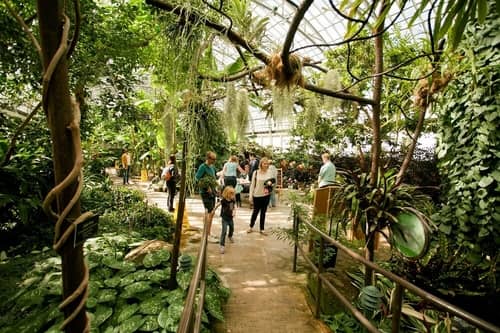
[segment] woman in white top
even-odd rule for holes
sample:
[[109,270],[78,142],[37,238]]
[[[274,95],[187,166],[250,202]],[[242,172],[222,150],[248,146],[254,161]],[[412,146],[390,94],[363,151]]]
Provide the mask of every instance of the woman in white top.
[[249,192],[249,199],[252,204],[253,202],[253,210],[250,222],[250,227],[246,232],[252,233],[257,217],[260,211],[260,233],[265,235],[264,229],[265,225],[265,217],[271,194],[273,187],[276,182],[275,176],[269,168],[269,160],[265,157],[260,160],[259,169],[254,171],[251,182]]

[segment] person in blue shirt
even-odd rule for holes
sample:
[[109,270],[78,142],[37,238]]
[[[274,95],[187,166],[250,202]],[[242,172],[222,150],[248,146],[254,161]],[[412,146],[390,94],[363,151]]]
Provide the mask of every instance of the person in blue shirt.
[[223,167],[222,173],[224,180],[224,187],[229,186],[233,186],[231,187],[235,188],[237,183],[237,178],[238,170],[240,173],[244,173],[244,171],[239,165],[237,156],[233,155],[229,158],[228,162],[225,163]]
[[331,162],[329,153],[324,153],[320,156],[322,157],[323,164],[320,169],[318,177],[318,187],[321,188],[329,186],[334,184],[335,182],[336,174],[336,170],[335,165]]

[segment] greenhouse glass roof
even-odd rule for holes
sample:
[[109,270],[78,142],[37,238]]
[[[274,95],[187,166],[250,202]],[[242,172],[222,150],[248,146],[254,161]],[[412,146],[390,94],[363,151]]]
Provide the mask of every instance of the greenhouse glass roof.
[[[291,50],[301,56],[310,58],[315,63],[322,63],[325,59],[324,52],[343,40],[346,32],[346,20],[332,6],[333,0],[315,0],[308,9],[295,34]],[[303,2],[287,0],[251,0],[250,6],[253,18],[270,18],[263,38],[261,47],[269,54],[278,51],[285,40],[289,29],[298,7]],[[419,5],[420,1],[414,0],[407,0],[400,14],[396,5],[385,21],[390,22],[394,21],[394,27],[403,32],[411,33],[415,39],[422,37],[426,30],[426,19],[429,11],[425,11],[421,14],[422,19],[417,21],[409,28],[409,22]],[[237,51],[227,45],[221,45],[218,49],[220,64],[227,65],[238,57]],[[372,3],[367,1],[367,6]]]
[[[337,11],[339,1],[325,0],[314,0],[300,23],[294,37],[290,51],[300,56],[309,58],[311,62],[320,65],[326,60],[325,53],[328,49],[333,49],[343,41],[346,34],[346,28],[347,20]],[[262,43],[259,47],[268,54],[278,52],[286,39],[287,34],[298,8],[304,2],[296,0],[251,0],[250,4],[252,17],[256,19],[267,17],[268,21]],[[247,133],[253,135],[258,144],[286,147],[290,139],[288,129],[293,126],[294,118],[276,121],[268,118],[260,111],[254,109],[251,113],[251,119],[248,125]],[[409,24],[411,19],[420,5],[420,1],[415,0],[401,1],[405,3],[401,11],[398,6],[393,6],[386,19],[387,25],[391,25],[390,29],[396,29],[404,35],[408,35],[416,40],[423,39],[427,31],[427,22],[429,11],[425,9],[421,14],[420,19],[415,20],[410,28]],[[218,61],[222,68],[235,61],[239,56],[234,47],[228,42],[221,39],[216,49]],[[360,10],[369,11],[372,1],[365,1]],[[377,9],[374,7],[373,18],[375,13]],[[335,9],[331,4],[337,5]]]

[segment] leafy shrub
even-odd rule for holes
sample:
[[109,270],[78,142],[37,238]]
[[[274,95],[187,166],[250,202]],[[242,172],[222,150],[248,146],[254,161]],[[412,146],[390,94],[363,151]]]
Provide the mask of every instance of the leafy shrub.
[[[41,203],[53,184],[52,161],[50,155],[50,147],[48,130],[39,130],[44,127],[42,116],[35,116],[28,125],[17,138],[16,146],[9,158],[6,158],[10,140],[20,122],[16,119],[12,119],[0,113],[0,131],[4,135],[0,140],[0,249],[7,249],[11,247],[16,247],[22,242],[27,241],[29,245],[40,244],[40,248],[50,243],[50,232],[46,231],[53,226],[41,208]],[[31,249],[31,246],[26,246],[27,250]],[[47,236],[40,239],[40,235]]]
[[131,231],[135,231],[139,233],[144,237],[151,239],[159,239],[169,241],[172,239],[174,231],[174,223],[172,215],[157,207],[148,205],[146,201],[143,192],[123,187],[112,187],[108,178],[106,181],[96,182],[87,181],[81,197],[82,210],[87,211],[92,211],[100,215],[100,220],[99,227],[102,232],[121,232],[126,233]]

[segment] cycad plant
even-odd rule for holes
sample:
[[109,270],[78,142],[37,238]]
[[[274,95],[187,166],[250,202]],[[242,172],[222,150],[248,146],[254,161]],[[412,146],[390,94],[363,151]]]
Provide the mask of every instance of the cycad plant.
[[[424,254],[427,249],[428,241],[428,233],[431,229],[431,222],[428,217],[432,205],[430,198],[426,195],[418,192],[417,187],[397,183],[396,173],[393,169],[383,172],[379,169],[378,176],[375,182],[370,182],[370,175],[363,172],[359,173],[355,171],[343,171],[339,172],[343,180],[332,196],[332,216],[345,226],[350,223],[353,233],[361,230],[365,240],[365,255],[368,260],[374,261],[375,235],[381,234],[405,256],[416,258]],[[365,281],[367,285],[372,284],[372,272],[367,266]]]

